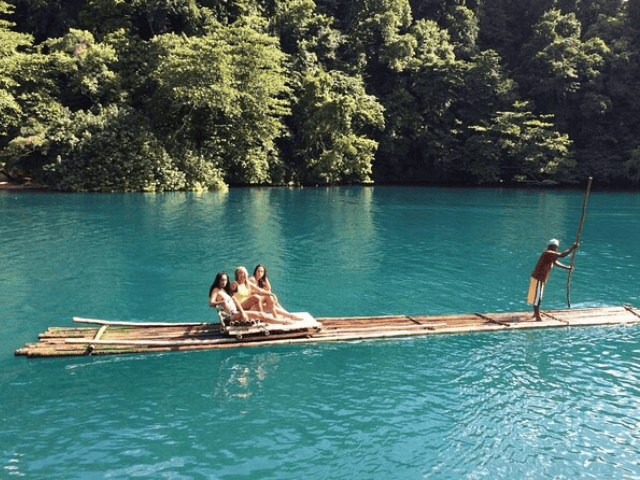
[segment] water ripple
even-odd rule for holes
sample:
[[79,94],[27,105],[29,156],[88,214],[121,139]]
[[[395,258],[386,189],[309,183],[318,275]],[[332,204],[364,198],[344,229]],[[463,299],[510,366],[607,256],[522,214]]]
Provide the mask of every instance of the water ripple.
[[[13,358],[12,351],[51,325],[71,325],[71,315],[133,320],[209,320],[206,292],[216,270],[264,262],[281,301],[292,310],[308,310],[318,316],[523,310],[529,270],[549,237],[574,238],[573,212],[580,212],[580,194],[498,190],[376,189],[234,190],[225,195],[44,195],[0,196],[4,229],[1,241],[4,263],[0,279],[6,297],[0,307],[0,391],[0,475],[43,479],[154,478],[367,479],[513,479],[639,478],[640,420],[640,326],[505,332],[382,341],[102,358],[98,357],[26,362]],[[594,194],[574,276],[573,299],[576,306],[620,305],[638,300],[637,227],[637,197]],[[545,294],[545,309],[566,306],[563,271],[553,273]]]

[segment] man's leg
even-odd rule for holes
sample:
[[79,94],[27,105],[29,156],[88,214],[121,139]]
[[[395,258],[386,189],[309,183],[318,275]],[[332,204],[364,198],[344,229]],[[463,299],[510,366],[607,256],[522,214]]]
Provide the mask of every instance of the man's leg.
[[543,283],[531,277],[527,298],[527,302],[533,305],[534,309],[534,317],[537,321],[541,321],[539,307],[542,295],[542,289]]
[[535,305],[534,308],[534,317],[536,320],[537,321],[541,321],[540,311],[539,309],[539,305]]
[[544,282],[538,281],[536,287],[535,297],[533,305],[534,305],[534,317],[537,321],[541,321],[540,308],[540,304],[542,299],[544,287]]

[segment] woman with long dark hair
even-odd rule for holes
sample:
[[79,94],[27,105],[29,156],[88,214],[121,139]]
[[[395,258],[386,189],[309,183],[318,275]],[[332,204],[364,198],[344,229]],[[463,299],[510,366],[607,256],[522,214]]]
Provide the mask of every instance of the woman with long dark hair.
[[281,316],[295,320],[301,320],[301,318],[287,311],[279,305],[277,298],[274,294],[249,281],[248,273],[245,267],[238,267],[235,272],[235,279],[238,284],[238,292],[235,298],[242,299],[249,298],[253,295],[257,295],[260,299],[260,306],[262,311],[272,312],[275,317]]
[[249,282],[253,283],[267,292],[271,292],[271,286],[267,276],[267,272],[266,267],[262,264],[258,264],[255,268],[252,276],[249,278]]

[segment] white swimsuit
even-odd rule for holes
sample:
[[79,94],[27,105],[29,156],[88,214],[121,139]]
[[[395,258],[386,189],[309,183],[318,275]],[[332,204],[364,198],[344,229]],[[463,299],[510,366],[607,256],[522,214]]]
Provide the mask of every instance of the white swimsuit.
[[225,320],[229,320],[238,313],[238,311],[232,298],[224,290],[220,290],[219,293],[224,298],[224,303],[222,306],[222,310],[220,310],[220,314],[224,317]]

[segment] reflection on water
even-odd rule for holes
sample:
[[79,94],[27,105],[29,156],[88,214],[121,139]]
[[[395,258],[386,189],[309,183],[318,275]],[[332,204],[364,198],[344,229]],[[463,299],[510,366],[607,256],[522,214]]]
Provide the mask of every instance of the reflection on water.
[[[230,356],[219,363],[217,381],[213,396],[220,409],[226,410],[234,407],[234,401],[246,399],[257,393],[262,387],[267,376],[276,370],[279,360],[279,356],[274,354],[259,354],[248,356]],[[240,409],[248,408],[245,403]]]

